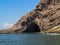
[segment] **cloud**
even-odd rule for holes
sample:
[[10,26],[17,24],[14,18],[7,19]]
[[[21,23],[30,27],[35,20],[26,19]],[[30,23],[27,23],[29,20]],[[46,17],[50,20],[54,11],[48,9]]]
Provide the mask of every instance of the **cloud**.
[[12,24],[10,23],[6,23],[8,22],[4,23],[2,26],[2,29],[7,29],[12,27],[13,26],[13,22]]

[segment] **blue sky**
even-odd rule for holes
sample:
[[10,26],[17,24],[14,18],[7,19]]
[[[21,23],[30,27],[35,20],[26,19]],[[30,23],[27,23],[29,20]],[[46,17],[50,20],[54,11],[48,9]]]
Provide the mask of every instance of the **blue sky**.
[[[10,24],[14,24],[12,23],[16,22],[16,20],[17,20],[23,16],[25,14],[33,10],[36,6],[40,0],[0,0],[0,29],[4,29],[5,28],[4,25],[6,26],[6,25],[11,26]],[[9,27],[5,27],[7,28]]]

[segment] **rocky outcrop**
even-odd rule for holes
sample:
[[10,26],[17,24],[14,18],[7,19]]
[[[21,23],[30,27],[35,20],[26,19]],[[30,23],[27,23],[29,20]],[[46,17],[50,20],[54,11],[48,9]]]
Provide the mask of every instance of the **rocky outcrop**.
[[[8,32],[13,33],[19,33],[28,32],[26,33],[33,32],[39,32],[46,31],[58,25],[60,25],[60,0],[41,0],[40,2],[36,7],[36,9],[35,9],[22,17],[22,18],[18,20],[16,24],[10,29],[8,30],[12,30]],[[2,32],[3,32],[3,31],[2,30]]]

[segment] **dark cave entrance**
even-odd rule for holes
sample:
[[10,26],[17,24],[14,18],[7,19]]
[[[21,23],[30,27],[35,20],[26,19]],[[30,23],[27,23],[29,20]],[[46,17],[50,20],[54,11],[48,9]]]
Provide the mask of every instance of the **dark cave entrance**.
[[23,32],[29,33],[40,32],[39,26],[33,22],[27,27],[27,29]]

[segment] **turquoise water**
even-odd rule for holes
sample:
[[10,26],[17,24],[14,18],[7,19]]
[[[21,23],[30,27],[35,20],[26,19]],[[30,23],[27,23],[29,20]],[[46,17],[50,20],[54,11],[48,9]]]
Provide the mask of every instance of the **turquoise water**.
[[0,45],[60,45],[60,35],[52,35],[40,34],[34,34],[30,33],[32,34],[0,34]]

